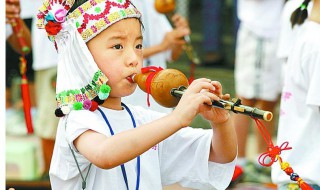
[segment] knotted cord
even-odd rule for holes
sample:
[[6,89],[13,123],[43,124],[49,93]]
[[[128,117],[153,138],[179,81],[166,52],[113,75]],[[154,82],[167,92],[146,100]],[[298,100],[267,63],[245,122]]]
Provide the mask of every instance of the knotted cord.
[[289,150],[293,148],[289,146],[289,142],[285,141],[287,142],[282,143],[280,147],[278,146],[274,146],[272,139],[266,128],[261,121],[256,118],[251,118],[255,121],[256,125],[264,140],[268,146],[267,152],[263,153],[260,155],[258,160],[261,165],[266,167],[270,167],[274,162],[279,161],[280,166],[283,171],[288,175],[289,175],[292,181],[296,181],[302,190],[312,190],[313,188],[302,179],[298,174],[294,172],[292,168],[288,162],[283,162],[283,161],[280,155],[283,150]]
[[151,73],[147,76],[146,83],[147,98],[147,102],[149,108],[150,106],[150,102],[149,98],[151,93],[151,84],[153,77],[160,71],[164,69],[160,67],[151,66],[147,66],[149,67],[143,67],[141,70],[142,73],[146,73],[150,72]]

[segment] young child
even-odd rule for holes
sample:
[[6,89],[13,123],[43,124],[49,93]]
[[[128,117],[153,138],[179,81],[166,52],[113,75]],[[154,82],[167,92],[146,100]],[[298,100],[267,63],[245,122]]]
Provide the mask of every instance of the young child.
[[[140,21],[141,13],[127,0],[101,0],[79,1],[74,5],[72,0],[68,0],[61,5],[54,3],[50,6],[46,1],[38,15],[40,27],[45,27],[50,39],[55,42],[59,55],[56,92],[58,107],[55,113],[61,117],[58,128],[53,156],[50,171],[50,179],[53,190],[62,189],[102,189],[106,190],[135,189],[147,190],[162,189],[162,185],[179,183],[183,186],[198,189],[226,189],[231,179],[235,165],[236,151],[236,136],[228,111],[211,107],[211,101],[229,97],[222,94],[222,85],[218,82],[203,78],[194,81],[189,87],[181,99],[175,110],[168,115],[148,110],[141,107],[122,104],[120,98],[132,94],[137,85],[131,79],[133,75],[139,73],[142,65],[143,55],[142,26]],[[211,123],[213,130],[193,129],[187,126],[199,112]]]
[[[310,16],[308,16],[307,8],[310,0],[305,0],[302,5],[298,7],[295,13],[298,17],[292,17],[293,25],[298,24],[299,28],[295,35],[295,44],[288,57],[287,67],[281,101],[280,110],[279,126],[277,138],[278,144],[287,141],[292,149],[287,151],[283,151],[281,155],[282,159],[288,162],[293,169],[299,176],[316,190],[320,190],[320,178],[319,174],[320,166],[320,142],[318,139],[320,132],[320,90],[319,86],[320,76],[320,9],[320,0],[314,0]],[[272,171],[272,181],[277,184],[280,190],[293,189],[299,189],[298,184],[293,183],[287,175],[281,169],[278,164],[273,164]]]

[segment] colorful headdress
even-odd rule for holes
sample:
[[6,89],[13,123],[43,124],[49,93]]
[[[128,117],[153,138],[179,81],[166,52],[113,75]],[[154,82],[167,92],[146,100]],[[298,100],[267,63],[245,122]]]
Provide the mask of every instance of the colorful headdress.
[[127,18],[141,18],[140,12],[133,6],[129,0],[88,0],[69,14],[68,12],[75,2],[75,0],[46,0],[39,10],[37,27],[46,29],[49,39],[53,41],[59,53],[58,72],[57,76],[56,97],[58,108],[55,113],[59,118],[69,113],[72,109],[76,110],[85,109],[93,111],[109,96],[110,88],[107,84],[108,79],[98,67],[93,58],[85,43],[113,24],[120,20]]

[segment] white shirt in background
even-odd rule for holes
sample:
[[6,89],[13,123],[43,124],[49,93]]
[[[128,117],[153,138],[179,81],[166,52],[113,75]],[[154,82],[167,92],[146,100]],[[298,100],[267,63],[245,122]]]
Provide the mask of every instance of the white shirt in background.
[[[320,78],[320,24],[306,20],[304,24],[298,30],[295,44],[289,56],[287,64],[288,64],[282,96],[280,110],[277,141],[278,146],[287,141],[292,149],[288,150],[282,152],[281,156],[284,161],[288,162],[295,172],[305,181],[310,184],[315,184],[320,185],[320,143],[319,139],[320,133],[320,88],[319,84]],[[272,167],[272,181],[277,184],[292,183],[289,176],[281,170],[279,164],[275,163]]]
[[281,23],[279,19],[280,18],[282,9],[284,4],[284,0],[238,0],[238,16],[241,22],[242,26],[247,28],[258,36],[265,38],[271,38],[278,37],[279,32]]

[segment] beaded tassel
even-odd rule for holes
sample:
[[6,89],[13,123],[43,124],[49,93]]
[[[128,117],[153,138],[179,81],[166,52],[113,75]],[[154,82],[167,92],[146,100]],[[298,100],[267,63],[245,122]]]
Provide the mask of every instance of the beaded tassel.
[[260,155],[259,159],[259,163],[264,166],[268,167],[278,160],[281,168],[286,174],[290,176],[291,181],[296,181],[302,190],[313,190],[313,188],[307,183],[296,173],[294,173],[294,171],[288,162],[283,162],[281,156],[280,158],[281,151],[286,150],[290,150],[289,144],[288,142],[284,142],[280,147],[278,146],[274,146],[270,135],[266,129],[262,122],[255,118],[253,118],[259,130],[268,146],[268,151]]
[[290,176],[290,178],[292,181],[296,181],[302,190],[312,190],[313,188],[308,184],[296,173],[294,173],[294,171],[288,162],[283,162],[281,157],[278,154],[277,157],[278,161],[279,159],[279,163],[281,168],[286,174]]

